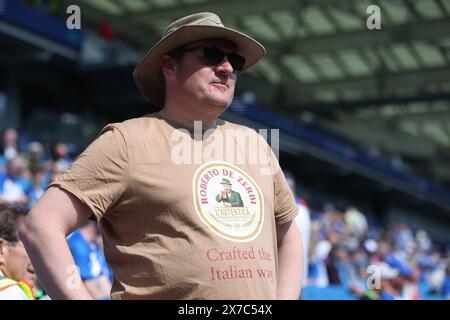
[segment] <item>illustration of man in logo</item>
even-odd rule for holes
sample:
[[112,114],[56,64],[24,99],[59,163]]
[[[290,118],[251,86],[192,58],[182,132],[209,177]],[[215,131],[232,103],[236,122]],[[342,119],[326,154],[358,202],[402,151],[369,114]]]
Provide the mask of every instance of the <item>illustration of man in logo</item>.
[[219,183],[223,185],[224,190],[219,193],[216,197],[216,201],[219,202],[223,202],[224,206],[227,207],[243,207],[244,205],[241,197],[239,193],[235,191],[233,191],[231,187],[232,185],[228,179],[222,178],[222,181]]

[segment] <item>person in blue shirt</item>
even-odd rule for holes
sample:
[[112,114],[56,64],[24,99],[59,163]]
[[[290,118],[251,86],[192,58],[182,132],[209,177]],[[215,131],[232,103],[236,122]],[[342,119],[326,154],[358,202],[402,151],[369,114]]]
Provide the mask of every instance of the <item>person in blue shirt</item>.
[[109,299],[112,279],[112,275],[108,266],[102,249],[100,245],[97,241],[98,237],[98,231],[94,222],[88,221],[84,226],[74,231],[67,239],[68,244],[77,266],[82,280],[92,295],[96,299]]
[[31,209],[44,192],[46,187],[46,184],[44,178],[44,166],[35,165],[30,168],[31,176],[31,180],[28,186],[25,191],[27,196],[29,200],[28,204],[28,208]]
[[447,266],[446,270],[446,274],[442,288],[441,293],[444,298],[445,299],[450,300],[450,262]]
[[0,203],[15,203],[21,205],[26,205],[28,202],[28,198],[25,191],[29,185],[29,181],[23,177],[23,173],[26,167],[25,161],[22,157],[18,156],[8,161],[5,173],[0,173]]

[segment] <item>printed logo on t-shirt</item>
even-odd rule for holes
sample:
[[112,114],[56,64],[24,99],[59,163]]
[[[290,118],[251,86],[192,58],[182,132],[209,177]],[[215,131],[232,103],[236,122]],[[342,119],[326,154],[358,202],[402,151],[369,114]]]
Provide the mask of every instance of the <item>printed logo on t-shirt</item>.
[[227,162],[214,161],[203,164],[195,173],[193,179],[193,196],[195,209],[201,220],[216,234],[226,239],[237,242],[246,242],[255,239],[261,231],[264,219],[264,206],[262,194],[258,186],[250,176],[243,170]]

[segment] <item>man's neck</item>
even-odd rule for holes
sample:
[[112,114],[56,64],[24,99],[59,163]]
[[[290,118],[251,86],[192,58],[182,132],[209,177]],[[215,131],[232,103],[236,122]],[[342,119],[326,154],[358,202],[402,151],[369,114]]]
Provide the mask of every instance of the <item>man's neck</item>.
[[194,126],[196,121],[201,121],[202,131],[217,127],[218,115],[209,115],[211,114],[189,112],[189,110],[180,110],[180,108],[171,108],[167,106],[160,111],[159,110],[159,114],[166,119],[175,123],[180,126],[189,130],[189,131],[193,131],[195,127]]

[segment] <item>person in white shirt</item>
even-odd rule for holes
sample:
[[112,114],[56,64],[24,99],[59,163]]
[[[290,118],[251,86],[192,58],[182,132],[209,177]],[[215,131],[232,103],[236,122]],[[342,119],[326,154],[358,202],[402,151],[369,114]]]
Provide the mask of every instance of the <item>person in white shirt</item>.
[[298,214],[294,220],[296,225],[300,232],[303,245],[303,253],[304,257],[303,262],[304,262],[303,275],[303,286],[307,286],[308,273],[309,259],[308,261],[309,251],[309,246],[311,230],[311,222],[309,209],[306,202],[301,198],[296,195],[296,184],[294,176],[289,172],[285,172],[286,179],[294,195],[295,201],[297,205],[299,210]]

